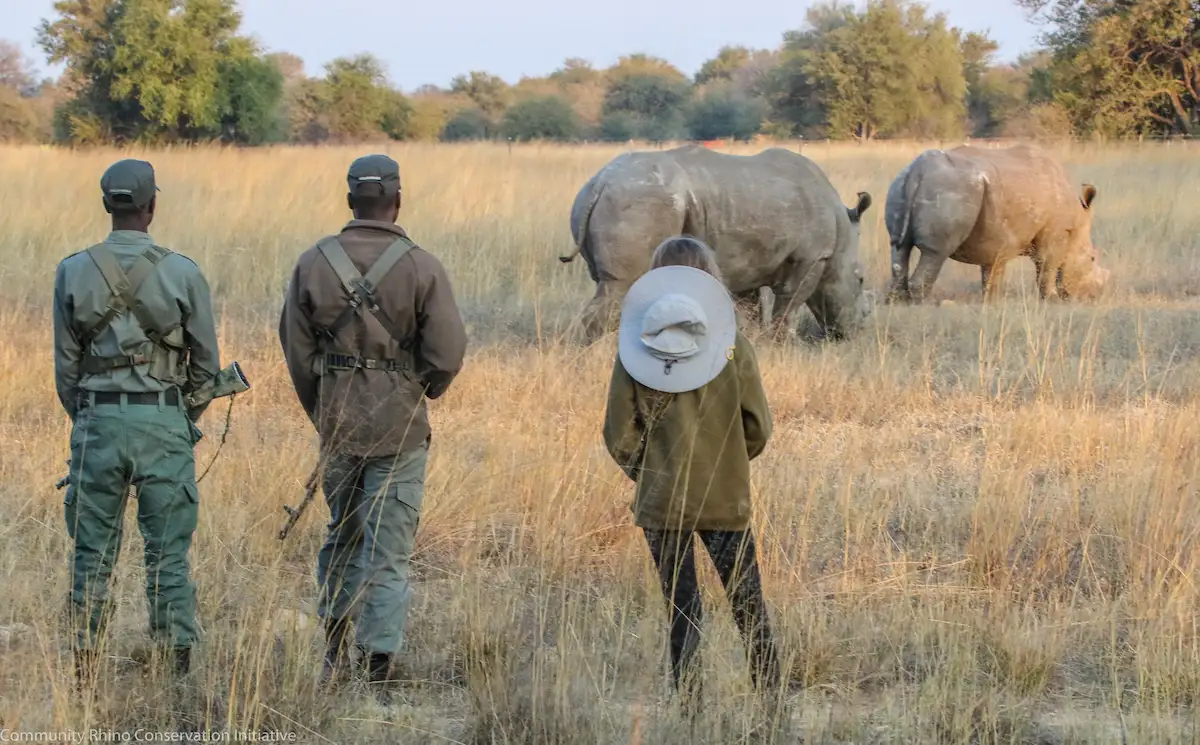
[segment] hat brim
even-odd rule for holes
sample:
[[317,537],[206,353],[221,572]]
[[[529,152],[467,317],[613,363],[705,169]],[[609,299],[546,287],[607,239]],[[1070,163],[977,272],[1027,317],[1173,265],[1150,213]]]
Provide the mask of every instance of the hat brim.
[[[723,284],[707,272],[687,266],[667,266],[650,271],[636,281],[624,298],[618,335],[618,352],[620,361],[632,378],[646,387],[668,393],[680,393],[698,389],[715,379],[729,362],[730,352],[736,344],[737,324],[733,300]],[[703,308],[707,318],[707,332],[698,342],[699,351],[691,357],[677,361],[668,369],[663,360],[654,356],[641,340],[642,320],[648,309],[662,296],[673,293],[689,296]]]

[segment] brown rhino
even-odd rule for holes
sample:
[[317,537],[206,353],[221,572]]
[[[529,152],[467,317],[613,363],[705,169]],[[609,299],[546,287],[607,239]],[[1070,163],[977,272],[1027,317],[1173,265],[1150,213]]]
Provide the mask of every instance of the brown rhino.
[[[1007,261],[1028,255],[1036,264],[1038,289],[1043,298],[1064,297],[1090,298],[1099,294],[1111,274],[1097,263],[1097,253],[1091,241],[1092,206],[1098,190],[1087,183],[1077,195],[1062,165],[1043,149],[1024,144],[1002,149],[987,149],[969,146],[923,152],[898,175],[889,188],[885,206],[885,220],[891,243],[893,278],[888,300],[925,300],[946,259],[980,266],[985,296],[992,296],[999,286]],[[908,273],[912,248],[920,248],[920,260],[910,280]]]
[[[782,148],[772,148],[751,156],[722,154],[694,144],[668,150],[625,153],[612,160],[584,184],[574,200],[569,222],[576,250],[559,261],[569,262],[582,253],[597,291],[583,313],[582,324],[589,343],[613,328],[626,289],[647,270],[653,250],[666,238],[687,233],[713,246],[726,285],[739,300],[758,300],[760,287],[773,291],[781,322],[790,325],[794,311],[807,304],[828,337],[841,338],[857,330],[871,311],[870,297],[863,292],[863,269],[858,257],[860,216],[870,205],[870,195],[861,192],[855,207],[847,208],[824,173],[811,160]],[[770,313],[764,301],[764,322],[770,322]]]

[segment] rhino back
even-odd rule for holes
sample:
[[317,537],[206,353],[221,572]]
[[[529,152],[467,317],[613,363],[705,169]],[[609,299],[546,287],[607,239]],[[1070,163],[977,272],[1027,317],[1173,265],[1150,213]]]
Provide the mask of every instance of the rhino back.
[[964,169],[986,174],[987,189],[978,227],[972,242],[990,245],[992,252],[1002,252],[1010,257],[1025,251],[1039,233],[1079,211],[1078,199],[1069,182],[1065,169],[1050,153],[1037,146],[1024,144],[1005,148],[986,148],[963,146],[950,151],[951,158]]
[[809,259],[833,254],[841,236],[849,232],[849,216],[834,187],[816,164],[799,154],[780,148],[771,148],[751,156],[727,155],[696,146],[668,151],[686,175],[689,203],[688,229],[714,247],[729,288],[735,292],[749,291],[770,283],[788,258]]
[[594,195],[594,203],[588,221],[588,248],[595,265],[596,281],[630,283],[647,270],[653,250],[664,240],[683,232],[686,213],[686,188],[679,183],[678,169],[656,152],[625,154],[605,172],[602,183]]

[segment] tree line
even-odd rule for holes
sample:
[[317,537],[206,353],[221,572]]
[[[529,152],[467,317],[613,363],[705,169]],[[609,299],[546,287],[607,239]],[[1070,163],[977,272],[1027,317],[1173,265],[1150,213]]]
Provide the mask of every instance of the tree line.
[[526,77],[512,84],[483,70],[455,77],[448,87],[428,85],[406,93],[394,87],[381,60],[368,53],[332,60],[316,78],[306,75],[303,60],[285,52],[268,53],[243,33],[236,0],[60,0],[36,32],[47,61],[65,69],[57,80],[37,80],[17,45],[0,40],[0,141],[74,144],[218,142],[240,145],[359,142],[375,140],[679,140],[748,139],[758,135],[836,139],[997,137],[1109,137],[1190,135],[1200,119],[1200,0],[1014,0],[1042,24],[1041,49],[1010,64],[995,61],[998,45],[985,33],[956,28],[919,1],[870,0],[863,10],[838,0],[811,7],[802,28],[785,32],[777,49],[722,48],[692,77],[651,54],[629,54],[605,70],[573,57],[545,77]]

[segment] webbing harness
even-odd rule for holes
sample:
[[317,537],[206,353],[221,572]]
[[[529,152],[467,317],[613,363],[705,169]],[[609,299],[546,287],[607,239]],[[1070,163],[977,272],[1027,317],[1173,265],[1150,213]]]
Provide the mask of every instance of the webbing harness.
[[[110,298],[107,309],[100,319],[81,335],[80,344],[83,351],[82,370],[88,374],[98,374],[117,369],[150,363],[161,364],[160,374],[169,374],[170,353],[182,354],[186,349],[167,341],[166,337],[181,325],[177,323],[163,330],[150,312],[136,301],[137,290],[154,271],[161,260],[172,252],[157,246],[149,247],[138,257],[128,274],[123,271],[114,253],[103,243],[86,249],[110,289]],[[99,357],[91,353],[91,344],[115,319],[127,311],[131,312],[144,333],[155,347],[150,355],[120,355],[109,357]]]
[[[412,369],[410,345],[404,332],[382,312],[375,298],[375,289],[392,268],[416,245],[402,236],[393,242],[370,268],[365,276],[360,274],[336,237],[328,237],[319,242],[317,247],[338,276],[349,297],[347,306],[329,326],[319,329],[322,353],[316,362],[318,376],[331,369],[360,369],[394,371]],[[329,351],[337,336],[364,306],[371,312],[387,332],[400,346],[406,358],[393,360],[377,360],[343,352]]]

